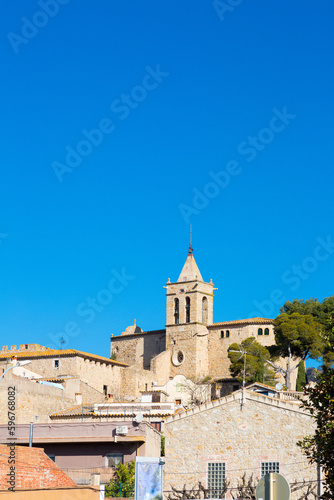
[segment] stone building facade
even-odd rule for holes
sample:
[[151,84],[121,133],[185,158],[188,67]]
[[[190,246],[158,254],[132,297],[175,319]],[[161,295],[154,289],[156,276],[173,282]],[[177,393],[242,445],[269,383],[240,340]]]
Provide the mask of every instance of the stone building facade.
[[77,377],[85,386],[85,390],[88,395],[89,389],[95,390],[102,395],[109,396],[118,397],[121,391],[122,377],[122,369],[128,366],[127,364],[97,355],[87,353],[73,349],[55,350],[36,344],[25,344],[18,346],[12,345],[10,349],[5,345],[0,352],[0,367],[4,370],[14,362],[21,361],[29,361],[29,371],[35,372],[40,376],[52,380],[62,379],[70,377]]
[[[177,282],[167,281],[165,286],[166,292],[166,324],[164,329],[152,331],[144,331],[134,323],[119,336],[111,336],[111,356],[131,366],[123,372],[123,393],[138,396],[138,391],[150,385],[164,386],[170,380],[180,375],[197,382],[209,377],[213,380],[222,380],[227,388],[230,379],[228,349],[233,342],[239,343],[249,337],[253,337],[265,347],[275,343],[273,320],[266,318],[254,318],[213,323],[213,300],[215,288],[212,279],[208,282],[204,281],[194,258],[193,251],[190,245],[187,258]],[[292,377],[292,384],[295,384],[296,372]],[[278,378],[277,382],[285,383],[283,378]],[[285,360],[281,360],[281,366],[285,366]]]
[[[315,465],[311,465],[296,443],[305,436],[314,433],[314,424],[310,415],[301,409],[298,402],[283,401],[278,399],[246,390],[244,404],[241,405],[242,391],[235,392],[228,396],[168,418],[165,422],[165,446],[166,452],[164,478],[164,492],[171,492],[171,487],[182,490],[185,485],[185,490],[198,489],[199,481],[204,487],[212,490],[209,498],[219,498],[219,489],[222,488],[224,478],[229,484],[225,499],[231,499],[231,488],[235,488],[245,472],[247,480],[252,474],[254,485],[267,472],[279,472],[292,484],[307,481],[315,481],[314,488],[316,488],[317,472]],[[296,494],[292,494],[292,500],[300,497],[300,491]]]

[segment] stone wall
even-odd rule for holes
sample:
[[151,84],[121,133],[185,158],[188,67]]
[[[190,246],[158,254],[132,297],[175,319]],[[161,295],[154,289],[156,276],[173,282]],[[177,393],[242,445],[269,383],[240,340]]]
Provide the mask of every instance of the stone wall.
[[148,423],[146,423],[146,437],[145,450],[145,454],[140,455],[142,456],[151,457],[160,457],[161,455],[161,433],[159,432],[152,426]]
[[208,339],[208,331],[205,325],[199,324],[187,324],[183,325],[177,325],[168,327],[168,342],[167,347],[171,354],[171,364],[170,373],[172,377],[181,374],[189,378],[199,379],[208,375],[208,349],[207,345]]
[[165,350],[166,346],[165,339],[165,330],[157,330],[148,332],[129,334],[131,335],[123,334],[121,336],[111,337],[111,355],[115,353],[117,361],[123,362],[129,364],[130,366],[136,364],[143,369],[149,369],[151,359]]
[[140,401],[141,399],[141,395],[140,391],[151,389],[154,385],[161,386],[165,385],[169,379],[170,367],[170,354],[168,351],[164,351],[151,360],[151,370],[145,370],[141,368],[139,363],[122,371],[122,389],[120,394],[118,400],[133,401],[131,400]]
[[[45,378],[59,378],[69,376],[77,377],[88,385],[102,394],[106,385],[106,394],[112,394],[119,392],[121,381],[121,372],[124,368],[122,366],[114,365],[76,355],[67,355],[63,354],[59,357],[54,355],[42,357],[30,357],[29,369],[41,375]],[[57,363],[59,366],[55,367]]]
[[[0,390],[0,407],[5,410],[8,406],[8,387],[15,387],[15,420],[17,424],[28,423],[32,421],[36,422],[36,414],[38,417],[38,422],[50,422],[49,414],[53,412],[59,411],[74,404],[74,399],[69,397],[66,391],[52,387],[39,384],[38,383],[22,379],[12,379],[7,377],[1,381]],[[0,416],[0,423],[3,424],[7,423],[7,413],[1,411]]]
[[[291,482],[316,479],[316,467],[310,464],[296,443],[305,436],[314,432],[314,425],[310,417],[300,409],[298,403],[285,402],[257,394],[251,394],[246,391],[247,399],[241,411],[240,402],[240,392],[169,418],[165,421],[166,457],[164,490],[171,490],[171,485],[179,489],[186,485],[186,489],[197,488],[199,480],[206,488],[208,484],[207,477],[208,462],[225,462],[226,476],[232,488],[246,471],[247,478],[253,473],[256,483],[260,477],[261,462],[279,462],[279,472]],[[228,492],[225,498],[232,498]],[[292,499],[299,497],[292,495]]]
[[[229,325],[225,324],[217,326],[213,325],[209,327],[208,345],[209,357],[209,368],[210,376],[222,378],[232,377],[229,370],[230,362],[227,353],[227,351],[230,345],[235,342],[239,344],[244,340],[250,337],[254,337],[261,345],[267,346],[275,344],[275,339],[272,324]],[[258,328],[262,328],[263,334],[266,327],[269,331],[269,335],[258,335]],[[226,338],[226,331],[229,330],[229,337]],[[221,337],[221,332],[224,332],[224,338]]]
[[[213,284],[200,281],[190,281],[188,282],[180,282],[172,283],[168,282],[166,285],[167,292],[166,293],[167,298],[166,303],[166,318],[167,326],[175,325],[175,299],[179,299],[179,324],[181,325],[186,324],[186,297],[190,298],[190,322],[193,323],[197,322],[205,324],[212,324],[213,320]],[[205,296],[207,300],[207,310],[206,317],[203,319],[202,308],[202,301]]]

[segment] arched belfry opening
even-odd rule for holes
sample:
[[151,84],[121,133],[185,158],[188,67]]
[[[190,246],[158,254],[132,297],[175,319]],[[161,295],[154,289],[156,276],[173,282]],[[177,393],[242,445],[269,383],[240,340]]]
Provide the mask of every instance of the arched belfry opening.
[[[193,335],[199,332],[195,332],[196,325],[202,324],[205,327],[213,323],[213,294],[214,286],[211,279],[209,283],[204,281],[194,258],[192,247],[190,247],[188,253],[187,258],[177,281],[171,282],[169,278],[165,286],[166,290],[166,326],[171,328],[168,332],[168,342],[174,340],[174,335],[176,331],[183,331],[184,324],[188,326],[187,334],[191,335],[190,326],[194,329]],[[176,326],[179,330],[174,330]]]
[[207,297],[203,297],[202,302],[202,323],[207,324],[208,322],[208,302]]
[[177,298],[175,298],[174,303],[174,314],[175,324],[179,324],[179,299]]
[[190,323],[191,305],[190,297],[186,297],[186,303],[185,307],[186,311],[186,323]]

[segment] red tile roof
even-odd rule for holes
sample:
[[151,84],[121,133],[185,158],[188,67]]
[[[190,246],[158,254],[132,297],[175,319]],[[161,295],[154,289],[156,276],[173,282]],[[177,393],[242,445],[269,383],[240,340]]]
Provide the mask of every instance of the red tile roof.
[[257,317],[256,318],[252,318],[236,320],[232,321],[227,321],[215,323],[211,324],[213,325],[208,325],[208,328],[213,328],[219,326],[225,326],[242,325],[246,325],[250,324],[254,325],[261,324],[273,324],[273,319]]
[[121,362],[97,355],[83,352],[78,350],[72,349],[66,349],[62,350],[52,349],[47,348],[46,350],[30,351],[0,351],[0,359],[8,359],[13,357],[26,359],[38,358],[49,357],[54,357],[77,356],[99,362],[125,367],[129,366],[125,363]]

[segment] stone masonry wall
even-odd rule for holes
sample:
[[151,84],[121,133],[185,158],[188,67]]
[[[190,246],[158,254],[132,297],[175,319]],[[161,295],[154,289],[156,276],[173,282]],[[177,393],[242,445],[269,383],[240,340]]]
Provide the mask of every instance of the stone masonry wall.
[[[24,380],[12,379],[7,377],[1,381],[0,390],[0,408],[5,410],[8,406],[8,387],[15,387],[15,420],[16,424],[28,423],[32,421],[36,422],[36,414],[38,417],[38,423],[50,422],[49,415],[52,413],[74,405],[75,401],[71,398],[67,398],[65,391],[33,382]],[[0,424],[7,424],[7,412],[3,411],[0,414]]]
[[[209,366],[210,376],[214,377],[227,378],[231,376],[229,369],[230,362],[227,353],[227,351],[230,345],[235,342],[239,344],[249,337],[253,337],[262,345],[267,346],[275,344],[275,339],[272,325],[268,324],[260,325],[239,325],[210,326],[209,331],[208,345],[209,355]],[[269,335],[258,335],[258,328],[269,329]],[[228,339],[225,335],[226,330],[230,331]],[[224,338],[221,338],[221,331],[224,331]]]
[[[298,404],[279,401],[257,394],[249,395],[246,390],[247,397],[246,404],[240,410],[240,392],[193,410],[168,418],[165,422],[166,456],[164,491],[171,490],[171,485],[179,489],[186,485],[186,489],[197,488],[199,481],[207,488],[207,471],[209,462],[225,462],[226,476],[232,488],[246,471],[247,479],[253,472],[256,482],[260,478],[261,462],[279,462],[279,472],[291,482],[316,479],[316,467],[310,464],[296,443],[305,436],[314,432],[314,426],[310,416],[300,410]],[[232,498],[228,492],[225,498]],[[299,497],[292,495],[292,500]]]
[[[107,392],[111,394],[119,390],[121,382],[121,371],[125,368],[118,366],[96,361],[78,356],[62,356],[60,358],[56,356],[47,356],[40,358],[32,358],[28,368],[44,377],[55,378],[67,375],[76,376],[101,393],[103,393],[103,385],[107,386]],[[59,361],[59,367],[55,368],[55,361]]]
[[[231,378],[229,367],[230,363],[227,352],[230,345],[235,342],[239,344],[244,340],[250,337],[254,337],[256,341],[262,345],[267,347],[275,344],[275,338],[273,324],[262,324],[243,325],[214,325],[209,327],[208,345],[209,361],[209,372],[211,377],[216,378]],[[297,369],[291,374],[291,387],[293,391],[296,385]],[[278,373],[275,381],[285,385],[285,381],[283,375]],[[286,368],[286,360],[281,358],[274,364]],[[263,335],[258,335],[258,328],[263,329]],[[269,328],[269,335],[264,335],[265,328]],[[294,359],[292,365],[297,365],[300,360]],[[229,330],[229,337],[226,339],[226,331]],[[223,338],[220,336],[222,331],[225,333]]]
[[[169,344],[166,346],[171,353],[171,375],[174,376],[182,374],[189,378],[197,379],[208,375],[208,350],[207,346],[208,338],[208,331],[205,325],[199,324],[186,324],[168,327],[168,332]],[[179,361],[179,356],[182,352],[183,358],[182,362]]]
[[202,301],[205,296],[207,299],[207,319],[204,324],[211,324],[213,320],[213,284],[202,282],[189,281],[189,282],[166,283],[167,292],[166,293],[167,298],[166,303],[166,320],[168,326],[175,325],[175,318],[174,314],[175,304],[175,299],[178,298],[179,302],[179,325],[186,324],[186,297],[190,298],[190,322],[197,322],[202,323]]
[[138,333],[130,335],[124,335],[113,337],[111,337],[111,354],[115,352],[117,361],[126,363],[130,365],[141,364],[141,368],[145,369],[149,369],[151,359],[155,356],[164,351],[166,347],[165,338],[165,330],[157,330],[157,331]]

